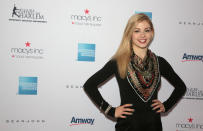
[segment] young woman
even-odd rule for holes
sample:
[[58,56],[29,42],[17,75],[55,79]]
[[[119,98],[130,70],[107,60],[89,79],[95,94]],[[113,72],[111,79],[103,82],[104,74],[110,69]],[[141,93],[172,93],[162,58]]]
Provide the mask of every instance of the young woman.
[[[88,79],[84,85],[84,90],[102,111],[107,115],[117,118],[116,131],[162,131],[162,125],[160,115],[163,112],[167,112],[170,108],[176,104],[179,99],[183,96],[186,90],[186,87],[184,83],[181,79],[174,71],[168,62],[164,58],[157,56],[148,48],[154,36],[154,30],[153,25],[151,21],[147,15],[142,13],[131,16],[125,29],[121,43],[117,51],[110,61],[106,63],[104,67]],[[113,107],[105,101],[98,90],[98,86],[113,75],[116,77],[119,87],[121,99],[121,105],[117,107]],[[158,90],[160,85],[161,80],[161,76],[165,77],[168,81],[170,83],[173,85],[174,89],[172,93],[168,99],[163,103],[157,99]]]

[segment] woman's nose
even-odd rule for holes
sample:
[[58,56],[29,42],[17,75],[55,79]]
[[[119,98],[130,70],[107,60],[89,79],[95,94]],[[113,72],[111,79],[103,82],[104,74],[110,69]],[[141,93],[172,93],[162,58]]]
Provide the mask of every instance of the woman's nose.
[[141,37],[145,37],[145,32],[141,32],[140,36],[141,34]]

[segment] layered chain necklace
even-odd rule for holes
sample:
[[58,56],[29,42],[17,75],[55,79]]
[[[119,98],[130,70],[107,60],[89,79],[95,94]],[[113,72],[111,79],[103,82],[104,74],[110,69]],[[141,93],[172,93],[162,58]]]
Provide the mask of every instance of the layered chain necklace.
[[147,54],[143,60],[135,54],[133,52],[131,56],[131,61],[129,62],[128,67],[127,78],[131,86],[138,96],[145,102],[146,102],[150,99],[158,85],[160,79],[160,75],[158,61],[156,55],[149,50],[148,49]]

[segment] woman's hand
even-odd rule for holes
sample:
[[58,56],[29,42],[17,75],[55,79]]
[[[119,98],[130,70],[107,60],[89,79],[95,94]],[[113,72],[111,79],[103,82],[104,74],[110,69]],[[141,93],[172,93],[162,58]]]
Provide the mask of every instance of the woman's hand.
[[152,109],[155,110],[159,108],[159,110],[155,112],[159,113],[164,112],[165,112],[165,108],[164,105],[158,100],[156,99],[151,101],[154,103],[150,106],[154,108]]
[[126,118],[125,114],[126,115],[132,115],[134,111],[134,109],[128,108],[126,107],[130,107],[133,105],[131,104],[126,104],[121,106],[120,106],[115,109],[115,118]]

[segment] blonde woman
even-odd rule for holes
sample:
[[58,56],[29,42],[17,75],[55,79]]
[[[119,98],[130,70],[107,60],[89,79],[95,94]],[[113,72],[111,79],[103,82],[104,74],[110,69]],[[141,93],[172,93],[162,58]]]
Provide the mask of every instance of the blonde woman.
[[[106,63],[104,67],[88,79],[84,85],[84,90],[100,109],[105,114],[115,118],[117,118],[116,131],[162,131],[162,125],[160,115],[160,113],[166,112],[174,106],[177,102],[184,94],[186,90],[186,87],[184,83],[181,79],[175,72],[167,61],[163,57],[157,56],[148,48],[154,36],[154,30],[153,25],[151,21],[148,16],[142,13],[131,16],[125,29],[121,43],[117,51],[110,61]],[[107,102],[103,98],[98,90],[98,86],[113,75],[116,77],[119,87],[120,94],[121,98],[121,105],[117,107],[113,107]],[[158,91],[161,81],[161,76],[165,77],[168,81],[170,83],[173,85],[174,89],[172,93],[168,99],[163,103],[157,99]]]

